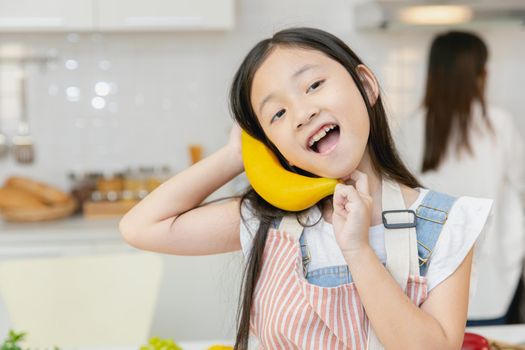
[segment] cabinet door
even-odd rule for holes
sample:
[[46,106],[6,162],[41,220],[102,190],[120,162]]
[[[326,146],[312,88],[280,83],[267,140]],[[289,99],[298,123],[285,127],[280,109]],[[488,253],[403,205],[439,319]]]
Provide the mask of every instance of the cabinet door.
[[0,0],[0,31],[5,32],[38,32],[69,31],[88,31],[93,30],[93,0]]
[[234,0],[108,0],[94,0],[96,3],[97,13],[95,21],[97,29],[103,31],[163,31],[192,30],[225,30],[232,29],[234,24]]

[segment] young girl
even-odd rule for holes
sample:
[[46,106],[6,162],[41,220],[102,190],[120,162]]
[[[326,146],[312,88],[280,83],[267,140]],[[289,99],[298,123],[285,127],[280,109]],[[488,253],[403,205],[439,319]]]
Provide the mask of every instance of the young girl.
[[382,349],[458,349],[462,343],[467,311],[470,272],[474,245],[489,215],[491,200],[466,197],[455,198],[422,188],[398,157],[392,141],[377,82],[373,74],[343,42],[332,35],[317,29],[298,28],[280,31],[271,38],[259,42],[247,55],[236,74],[231,89],[231,108],[239,126],[274,151],[286,169],[303,175],[340,179],[334,193],[300,213],[286,212],[270,205],[252,189],[241,197],[203,206],[198,205],[210,194],[243,171],[239,127],[233,127],[228,144],[215,153],[164,183],[131,210],[120,222],[120,231],[129,243],[142,249],[180,255],[202,255],[242,250],[247,261],[236,343],[236,349],[247,349],[249,332],[256,336],[260,347],[267,349]]

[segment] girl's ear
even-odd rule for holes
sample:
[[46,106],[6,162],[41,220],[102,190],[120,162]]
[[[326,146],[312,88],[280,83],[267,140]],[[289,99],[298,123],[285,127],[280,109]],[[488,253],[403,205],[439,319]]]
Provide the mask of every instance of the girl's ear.
[[356,69],[358,75],[363,85],[367,95],[370,104],[373,106],[377,100],[379,95],[379,88],[378,83],[374,75],[369,68],[362,64],[359,64]]

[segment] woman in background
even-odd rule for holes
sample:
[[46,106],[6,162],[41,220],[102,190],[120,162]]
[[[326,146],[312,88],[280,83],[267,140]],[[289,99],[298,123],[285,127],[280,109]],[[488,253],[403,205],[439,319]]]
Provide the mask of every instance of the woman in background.
[[521,280],[525,247],[524,224],[522,197],[524,187],[523,174],[523,144],[510,115],[501,110],[487,106],[485,95],[488,49],[481,38],[472,33],[454,31],[436,36],[431,46],[425,94],[422,109],[416,114],[402,123],[396,140],[403,158],[424,186],[456,196],[462,195],[494,198],[493,216],[480,248],[475,254],[474,282],[469,307],[469,325],[501,324],[519,322],[518,305],[523,292]]

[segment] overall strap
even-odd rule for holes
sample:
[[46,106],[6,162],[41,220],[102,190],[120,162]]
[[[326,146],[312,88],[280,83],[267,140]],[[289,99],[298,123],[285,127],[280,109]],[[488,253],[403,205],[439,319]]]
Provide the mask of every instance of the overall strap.
[[415,213],[407,209],[399,185],[394,182],[384,180],[382,188],[382,209],[383,223],[385,227],[385,248],[387,257],[386,262],[386,267],[394,278],[400,287],[405,290],[409,275],[418,274],[419,270],[417,248],[416,221]]
[[[418,264],[416,226],[416,217],[414,212],[406,209],[400,186],[395,182],[383,179],[382,184],[382,217],[385,228],[385,247],[387,258],[386,263],[386,267],[404,292],[406,288],[409,274],[418,272]],[[373,327],[369,326],[368,335],[368,350],[380,350],[384,349],[376,335]]]
[[283,217],[280,223],[279,227],[279,231],[283,231],[287,233],[290,237],[296,241],[298,241],[304,228],[299,222],[297,217],[295,214],[291,214]]
[[417,230],[419,269],[419,274],[424,277],[427,271],[431,256],[437,241],[444,225],[447,220],[450,211],[457,198],[441,193],[433,191],[429,191],[425,196],[416,210],[417,222],[416,220]]

